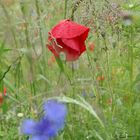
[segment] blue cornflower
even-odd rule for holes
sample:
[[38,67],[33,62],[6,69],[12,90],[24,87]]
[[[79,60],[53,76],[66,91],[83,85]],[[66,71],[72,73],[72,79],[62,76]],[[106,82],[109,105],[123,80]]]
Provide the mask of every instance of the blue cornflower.
[[65,119],[67,112],[66,106],[62,103],[59,102],[55,100],[49,100],[48,102],[44,103],[43,108],[44,112],[44,116],[38,121],[35,121],[31,119],[27,119],[23,121],[21,129],[22,133],[28,135],[33,136],[28,140],[49,140],[51,138],[56,136],[59,130],[63,129],[64,125]]

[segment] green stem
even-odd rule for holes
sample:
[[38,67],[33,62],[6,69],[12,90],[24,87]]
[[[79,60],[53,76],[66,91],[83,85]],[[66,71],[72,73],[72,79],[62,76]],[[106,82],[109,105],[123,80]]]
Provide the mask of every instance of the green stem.
[[23,15],[24,20],[26,25],[25,24],[25,29],[26,43],[28,49],[30,46],[29,34],[27,22],[25,11],[25,6],[23,2],[20,3],[21,9],[21,11]]
[[111,109],[113,113],[114,108],[114,104],[113,95],[113,90],[111,86],[110,72],[109,63],[109,58],[108,47],[107,46],[105,37],[103,37],[103,39],[105,46],[106,60],[106,69],[104,70],[106,70],[108,85],[108,87],[110,91],[110,95],[112,100],[112,104]]
[[[39,19],[39,22],[36,23],[38,23],[39,31],[39,35],[41,43],[42,51],[44,55],[45,50],[43,50],[47,48],[44,47],[44,43],[42,34],[41,23]],[[35,4],[38,17],[40,20],[41,18],[41,17],[39,5],[39,1],[37,0],[35,0]],[[44,73],[42,74],[45,74],[46,68],[45,54],[44,56],[43,54],[42,60],[44,64]]]
[[64,19],[66,19],[67,15],[67,4],[68,0],[65,0],[65,8],[64,15]]
[[[43,41],[43,37],[42,34],[40,21],[38,22],[39,30],[39,34],[41,42],[41,43],[42,49],[44,45]],[[35,1],[35,2],[37,14],[40,20],[41,15],[40,17],[40,14],[39,5],[38,0]]]
[[129,49],[130,53],[130,91],[132,94],[132,90],[133,78],[133,29],[131,26],[130,37],[130,51]]

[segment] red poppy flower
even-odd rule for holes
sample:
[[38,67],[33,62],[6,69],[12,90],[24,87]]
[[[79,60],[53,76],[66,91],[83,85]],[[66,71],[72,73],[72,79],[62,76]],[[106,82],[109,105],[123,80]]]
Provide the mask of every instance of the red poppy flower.
[[85,41],[88,35],[89,30],[90,29],[86,27],[82,25],[81,25],[69,20],[64,20],[62,21],[52,28],[52,29],[49,33],[48,42],[49,40],[49,45],[47,45],[48,49],[57,57],[59,57],[59,55],[61,52],[65,53],[66,59],[66,61],[72,61],[77,60],[82,53],[86,50]]

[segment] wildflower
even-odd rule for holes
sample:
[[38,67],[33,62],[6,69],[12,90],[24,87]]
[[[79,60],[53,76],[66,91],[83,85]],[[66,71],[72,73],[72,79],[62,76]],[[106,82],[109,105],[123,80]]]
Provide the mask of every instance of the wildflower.
[[7,94],[7,90],[6,87],[4,87],[3,92],[4,96],[8,95]]
[[0,106],[3,102],[3,97],[1,92],[0,95]]
[[67,111],[65,106],[64,105],[64,104],[56,102],[55,100],[50,100],[52,101],[48,101],[48,102],[44,104],[44,113],[45,117],[50,118],[48,119],[57,124],[58,124],[58,128],[60,129],[63,128],[65,118]]
[[86,27],[82,25],[81,25],[69,20],[63,20],[55,26],[53,28],[49,33],[49,37],[48,38],[49,44],[47,46],[50,51],[57,57],[61,57],[59,56],[61,52],[64,52],[66,57],[66,61],[74,61],[78,59],[82,53],[86,50],[85,41],[88,35],[89,30],[90,29]]
[[7,90],[6,87],[4,87],[3,92],[2,94],[0,91],[0,105],[3,103],[4,99],[5,98],[7,94]]
[[21,118],[25,115],[23,113],[19,113],[16,115],[20,118]]
[[104,81],[105,77],[102,75],[103,76],[98,76],[97,79],[97,81]]
[[48,65],[51,66],[52,66],[52,65],[56,60],[55,61],[55,56],[53,54],[48,60]]
[[92,53],[94,50],[95,46],[93,42],[89,42],[88,45],[89,45],[89,49]]
[[49,100],[51,101],[45,102],[43,107],[44,109],[44,115],[39,121],[35,121],[31,119],[27,119],[23,121],[21,129],[22,133],[32,136],[29,140],[49,140],[51,138],[55,137],[57,135],[58,131],[63,129],[66,115],[67,114],[67,110],[65,105],[61,103],[54,100]]

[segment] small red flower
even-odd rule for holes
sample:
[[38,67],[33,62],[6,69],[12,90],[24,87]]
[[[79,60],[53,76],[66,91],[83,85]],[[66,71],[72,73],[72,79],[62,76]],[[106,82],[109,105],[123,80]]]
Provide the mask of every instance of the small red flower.
[[3,102],[3,96],[1,92],[0,95],[0,106]]
[[105,79],[106,78],[102,75],[97,77],[97,81],[104,81]]
[[95,46],[93,42],[89,42],[88,45],[89,45],[89,49],[92,53],[94,50]]
[[55,56],[53,54],[48,60],[48,65],[51,66],[52,66],[53,62],[54,64],[56,60],[55,61]]
[[5,97],[7,93],[7,91],[6,86],[5,88],[4,86],[3,93]]
[[52,28],[52,29],[49,33],[48,42],[49,40],[49,45],[47,45],[48,49],[57,57],[59,57],[59,54],[62,52],[64,52],[66,56],[66,61],[73,61],[78,59],[82,53],[86,50],[85,41],[88,35],[89,30],[90,29],[86,27],[82,25],[81,25],[69,20],[64,20],[62,21]]

